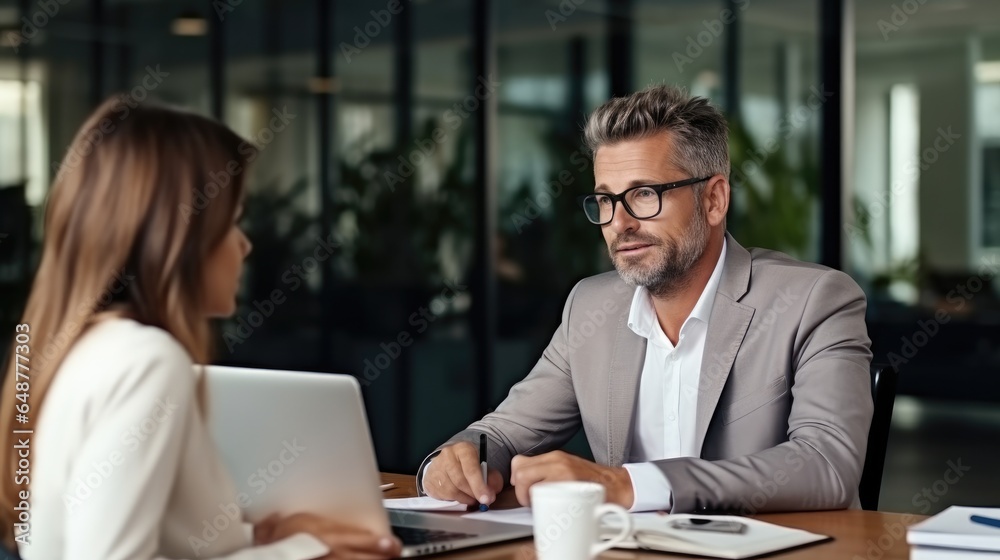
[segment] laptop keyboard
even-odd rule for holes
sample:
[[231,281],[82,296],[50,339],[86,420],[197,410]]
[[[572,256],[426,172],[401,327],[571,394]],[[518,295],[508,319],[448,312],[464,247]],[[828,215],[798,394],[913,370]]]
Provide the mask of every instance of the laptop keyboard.
[[404,546],[409,545],[418,545],[451,541],[475,537],[476,535],[458,532],[454,532],[410,527],[392,526],[393,533],[399,538]]

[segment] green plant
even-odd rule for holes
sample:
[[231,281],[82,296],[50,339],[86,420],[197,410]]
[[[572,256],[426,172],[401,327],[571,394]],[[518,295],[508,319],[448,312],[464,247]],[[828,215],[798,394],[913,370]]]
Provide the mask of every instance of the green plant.
[[[926,282],[925,261],[923,254],[919,253],[911,258],[891,262],[873,275],[871,280],[872,288],[875,292],[887,295],[892,284],[903,283],[908,284],[916,288]],[[850,238],[857,239],[870,251],[874,249],[874,241],[871,230],[872,216],[867,203],[855,193],[852,198],[854,221],[846,228]]]
[[500,231],[508,246],[519,248],[520,256],[529,284],[544,286],[561,291],[580,279],[611,269],[600,228],[590,223],[577,205],[576,196],[593,191],[593,165],[584,147],[580,145],[578,131],[568,131],[565,127],[554,126],[543,138],[551,163],[551,171],[543,188],[535,188],[526,180],[522,181],[517,190],[500,203]]
[[307,178],[303,177],[296,180],[287,188],[281,188],[278,182],[266,184],[250,193],[246,198],[244,206],[243,229],[254,246],[248,268],[247,301],[268,298],[271,291],[282,285],[282,276],[285,271],[311,253],[312,240],[320,232],[316,217],[303,210],[302,197],[311,186]]
[[[438,286],[443,280],[465,275],[466,270],[449,270],[449,261],[468,262],[473,233],[473,186],[468,178],[470,133],[465,126],[457,139],[457,151],[453,161],[445,163],[441,145],[435,145],[435,150],[420,163],[412,164],[412,174],[401,173],[402,162],[415,150],[410,142],[395,150],[364,150],[363,141],[349,150],[359,155],[356,162],[344,157],[340,164],[340,182],[335,193],[338,217],[335,229],[344,241],[343,256],[346,276],[371,285],[407,285]],[[433,188],[417,189],[422,177],[430,171],[441,178]],[[431,138],[438,125],[430,118],[422,128],[420,138]],[[399,183],[393,177],[403,177]]]
[[921,284],[922,268],[921,264],[922,259],[918,256],[890,264],[885,270],[873,276],[872,281],[872,286],[876,291],[887,292],[892,285],[896,283],[903,283],[908,284],[916,288]]
[[[801,163],[796,166],[791,163],[785,145],[767,143],[762,146],[753,139],[741,122],[737,121],[730,125],[731,178],[734,201],[738,201],[735,211],[731,210],[729,228],[744,246],[756,246],[783,251],[800,258],[808,258],[813,244],[819,174],[812,143],[807,140],[801,146]],[[769,151],[768,146],[775,148]]]

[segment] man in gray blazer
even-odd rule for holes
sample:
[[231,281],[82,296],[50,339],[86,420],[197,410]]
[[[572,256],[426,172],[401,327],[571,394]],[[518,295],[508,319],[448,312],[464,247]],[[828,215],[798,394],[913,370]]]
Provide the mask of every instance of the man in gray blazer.
[[[869,373],[871,355],[865,322],[866,297],[847,274],[764,249],[745,249],[725,231],[730,201],[728,131],[723,115],[703,98],[690,97],[671,87],[657,86],[605,103],[590,116],[584,134],[594,156],[595,192],[580,199],[589,220],[602,229],[616,271],[581,280],[570,293],[558,328],[538,363],[495,410],[444,444],[423,463],[417,478],[420,491],[437,498],[490,504],[508,480],[522,504],[530,504],[529,487],[542,481],[587,480],[604,484],[608,501],[636,511],[661,509],[676,512],[753,512],[855,508],[873,407]],[[582,426],[596,462],[558,451]],[[489,436],[488,480],[483,482],[477,448],[480,433]]]

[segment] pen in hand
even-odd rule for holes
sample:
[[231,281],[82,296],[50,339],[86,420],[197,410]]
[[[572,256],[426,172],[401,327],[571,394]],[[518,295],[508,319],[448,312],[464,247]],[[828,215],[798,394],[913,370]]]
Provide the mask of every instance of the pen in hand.
[[[482,476],[484,485],[488,487],[487,447],[487,438],[486,434],[480,434],[479,449],[479,454]],[[480,504],[479,509],[482,512],[488,511],[489,508],[487,504]]]

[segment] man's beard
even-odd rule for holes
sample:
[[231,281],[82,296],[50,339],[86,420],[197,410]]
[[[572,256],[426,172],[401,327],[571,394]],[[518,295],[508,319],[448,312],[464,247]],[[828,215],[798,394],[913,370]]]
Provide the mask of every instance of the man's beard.
[[[679,242],[673,239],[662,240],[653,236],[634,234],[617,237],[609,249],[612,261],[621,278],[629,285],[645,287],[655,297],[666,297],[676,293],[690,283],[690,271],[702,256],[707,248],[710,230],[703,211],[699,206],[691,227]],[[622,245],[631,243],[649,243],[651,254],[633,258],[626,255],[619,255],[616,250]]]

